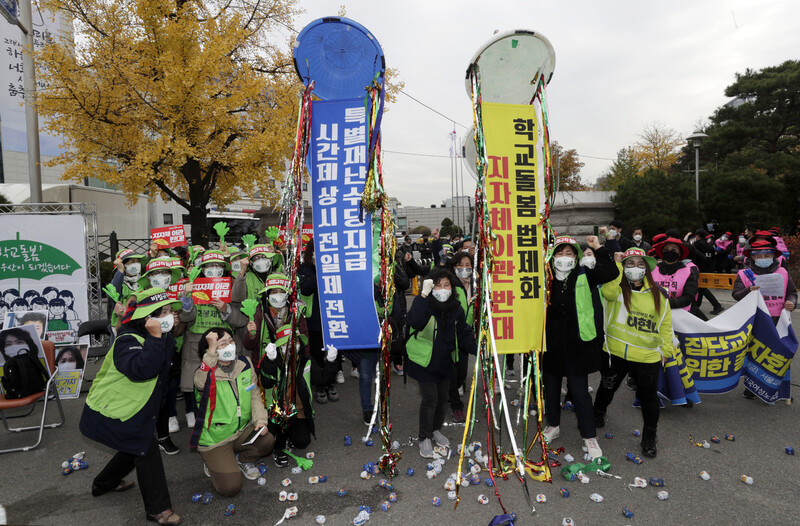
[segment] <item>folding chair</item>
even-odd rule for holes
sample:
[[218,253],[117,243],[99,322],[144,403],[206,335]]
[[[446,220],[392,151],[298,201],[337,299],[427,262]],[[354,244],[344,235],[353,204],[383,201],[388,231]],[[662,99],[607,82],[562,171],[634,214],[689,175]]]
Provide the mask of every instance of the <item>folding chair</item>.
[[[50,376],[47,382],[45,390],[20,399],[6,399],[4,394],[0,394],[0,416],[6,429],[11,432],[19,432],[39,429],[38,438],[33,445],[8,449],[0,450],[0,454],[19,451],[27,451],[37,447],[41,442],[44,428],[54,428],[62,425],[66,421],[55,384],[55,347],[53,341],[43,341],[42,344]],[[5,410],[13,409],[35,404],[42,397],[44,402],[41,420],[39,425],[13,428],[9,427]],[[45,424],[48,400],[48,395],[52,395],[59,409],[61,421],[56,423]],[[27,413],[31,413],[33,408]]]

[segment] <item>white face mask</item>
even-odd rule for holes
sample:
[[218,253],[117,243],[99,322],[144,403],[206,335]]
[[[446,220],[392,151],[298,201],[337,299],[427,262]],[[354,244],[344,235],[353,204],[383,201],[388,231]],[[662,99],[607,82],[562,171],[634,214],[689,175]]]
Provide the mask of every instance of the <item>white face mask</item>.
[[220,267],[215,267],[207,266],[203,268],[203,273],[204,277],[211,278],[215,278],[222,277],[224,273],[224,269]]
[[162,332],[166,333],[167,332],[171,331],[174,325],[174,317],[172,313],[157,319],[160,323]]
[[6,347],[4,352],[10,357],[16,356],[21,352],[30,350],[27,344],[17,344],[15,345],[10,345]]
[[442,303],[447,301],[450,297],[452,293],[452,289],[435,289],[431,292],[435,299]]
[[236,347],[234,343],[232,343],[222,348],[218,349],[219,360],[224,361],[233,361],[236,357]]
[[241,270],[241,260],[237,260],[231,263],[232,271],[235,274],[239,274]]
[[259,273],[264,273],[268,272],[271,268],[271,259],[269,258],[263,257],[251,262],[251,265],[254,270]]
[[613,229],[610,229],[607,234],[607,237],[612,238],[616,238],[618,234],[617,230]]
[[152,275],[148,277],[151,287],[156,287],[166,289],[170,286],[171,282],[171,275]]
[[571,256],[558,256],[554,258],[554,267],[555,269],[563,272],[567,272],[575,268],[577,263],[575,258]]
[[284,292],[274,293],[269,295],[268,300],[269,304],[273,307],[277,309],[281,309],[286,305],[287,301],[287,294]]
[[64,363],[59,363],[57,367],[59,372],[66,372],[76,370],[76,365],[78,365],[74,362],[62,362]]
[[771,266],[773,264],[774,258],[762,258],[760,259],[753,259],[754,262],[757,267],[763,268],[767,268]]
[[633,236],[633,238],[636,242],[640,242],[642,239],[642,235],[638,234],[637,234]]
[[458,277],[462,279],[466,279],[470,277],[472,274],[472,268],[457,268],[456,267],[455,272]]
[[724,235],[722,237],[721,235],[721,240],[724,241],[728,240],[728,237]]
[[581,259],[580,264],[585,267],[589,269],[594,269],[596,265],[596,258],[593,256],[585,256],[585,257]]
[[196,267],[200,266],[200,264],[202,261],[202,257],[196,257],[194,261],[194,266]]
[[627,279],[632,282],[637,282],[642,280],[646,274],[646,270],[641,268],[635,267],[625,267],[624,270],[624,274]]
[[140,275],[141,271],[141,265],[138,261],[134,263],[131,263],[125,266],[125,274],[128,276],[136,276]]
[[746,242],[746,238],[742,237],[740,237],[738,238],[738,242],[740,245],[744,245]]

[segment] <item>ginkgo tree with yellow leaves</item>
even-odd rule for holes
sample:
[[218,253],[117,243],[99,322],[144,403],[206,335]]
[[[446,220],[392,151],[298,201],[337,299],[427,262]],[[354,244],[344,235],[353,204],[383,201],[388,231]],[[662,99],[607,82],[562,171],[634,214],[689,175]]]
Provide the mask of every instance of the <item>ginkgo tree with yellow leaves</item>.
[[292,154],[298,104],[302,86],[292,70],[288,41],[276,41],[274,31],[278,26],[289,27],[298,10],[293,0],[44,0],[41,7],[73,18],[75,35],[60,35],[37,54],[38,74],[48,87],[38,93],[37,105],[48,132],[62,136],[64,153],[52,162],[65,165],[64,180],[82,181],[86,177],[96,177],[125,192],[132,204],[143,194],[173,200],[188,210],[191,220],[191,235],[193,243],[206,243],[208,230],[206,215],[209,204],[224,206],[244,196],[260,195],[265,202],[275,202],[277,190],[274,180],[282,177],[285,160]]

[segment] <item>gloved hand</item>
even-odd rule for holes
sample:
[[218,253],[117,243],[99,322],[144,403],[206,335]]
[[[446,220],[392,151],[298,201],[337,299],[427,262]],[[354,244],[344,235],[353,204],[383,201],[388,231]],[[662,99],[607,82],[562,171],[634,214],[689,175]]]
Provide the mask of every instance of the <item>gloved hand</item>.
[[429,279],[425,279],[423,283],[421,294],[422,297],[427,297],[433,289],[434,288],[434,284],[433,280]]
[[277,348],[275,344],[271,342],[267,344],[266,349],[266,355],[269,360],[274,360],[277,356]]
[[326,357],[326,358],[328,362],[333,362],[336,360],[338,353],[338,349],[334,346],[330,344],[329,343],[326,347],[327,352]]

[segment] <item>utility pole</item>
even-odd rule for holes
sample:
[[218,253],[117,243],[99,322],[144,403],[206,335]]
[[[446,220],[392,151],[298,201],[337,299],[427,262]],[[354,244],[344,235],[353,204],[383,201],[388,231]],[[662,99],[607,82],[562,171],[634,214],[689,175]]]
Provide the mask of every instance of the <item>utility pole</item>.
[[21,0],[19,6],[19,18],[16,22],[23,34],[23,83],[25,95],[26,126],[28,155],[28,166],[30,190],[30,203],[42,203],[42,184],[40,155],[38,110],[35,105],[36,97],[35,64],[33,56],[35,43],[32,19],[32,0]]

